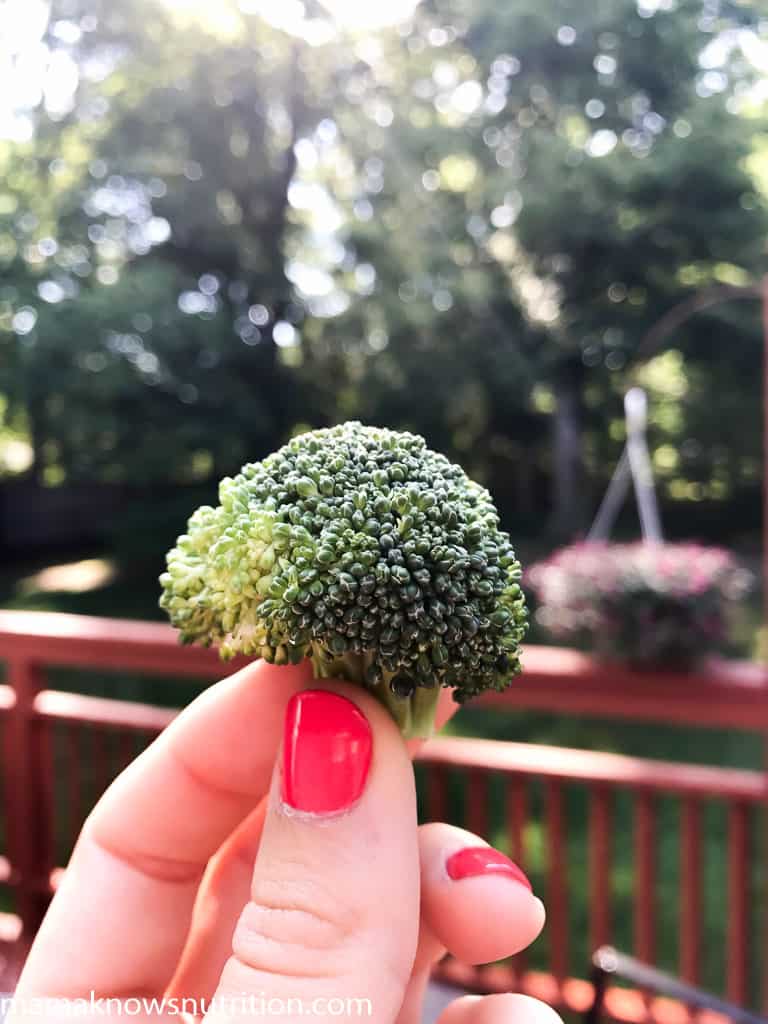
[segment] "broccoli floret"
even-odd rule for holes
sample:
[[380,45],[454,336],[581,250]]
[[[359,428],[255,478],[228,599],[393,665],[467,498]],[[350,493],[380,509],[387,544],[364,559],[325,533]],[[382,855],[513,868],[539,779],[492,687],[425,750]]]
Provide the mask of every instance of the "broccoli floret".
[[458,703],[488,689],[504,690],[519,670],[519,644],[526,630],[527,611],[520,583],[521,569],[488,492],[442,455],[429,450],[421,436],[349,423],[300,435],[261,462],[245,466],[238,476],[221,481],[218,507],[199,507],[167,558],[161,601],[185,643],[217,644],[224,659],[240,653],[281,665],[311,658],[316,678],[341,678],[364,685],[387,706],[406,737],[430,735],[440,686],[452,687]]

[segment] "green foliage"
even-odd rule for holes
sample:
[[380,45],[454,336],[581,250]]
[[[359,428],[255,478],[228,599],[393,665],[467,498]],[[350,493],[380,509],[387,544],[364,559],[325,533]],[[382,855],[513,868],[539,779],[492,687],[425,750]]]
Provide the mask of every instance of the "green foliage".
[[[351,417],[419,431],[497,492],[504,515],[537,522],[547,492],[566,532],[578,524],[579,502],[597,500],[619,448],[620,397],[646,352],[647,333],[670,308],[718,282],[752,285],[764,271],[763,112],[751,88],[756,72],[739,50],[737,28],[764,35],[757,4],[722,5],[717,14],[699,0],[668,5],[632,0],[533,0],[503,5],[484,0],[424,0],[404,25],[355,35],[333,28],[321,7],[310,4],[288,32],[237,3],[170,5],[155,0],[54,0],[44,45],[74,68],[77,85],[69,101],[31,109],[32,139],[0,144],[0,391],[7,396],[6,421],[28,431],[37,478],[49,484],[66,481],[209,482],[274,449],[300,426],[322,426]],[[758,484],[745,468],[757,459],[759,327],[755,303],[714,306],[680,326],[666,342],[682,352],[692,386],[677,404],[677,430],[655,425],[654,446],[679,448],[682,463],[665,483],[668,502],[751,500]]]
[[[349,310],[350,333],[376,340],[357,375],[364,416],[400,415],[407,401],[403,380],[431,378],[424,415],[441,402],[443,429],[472,460],[480,461],[476,442],[490,438],[510,457],[506,470],[518,476],[527,456],[514,447],[524,437],[542,464],[551,442],[530,410],[533,383],[548,379],[556,388],[558,417],[573,407],[577,419],[567,427],[601,452],[588,466],[601,484],[619,449],[606,440],[606,410],[614,409],[647,330],[672,306],[713,280],[725,261],[753,281],[764,265],[765,215],[745,166],[757,125],[735,114],[730,91],[715,95],[697,56],[728,23],[703,19],[700,3],[686,3],[648,16],[631,0],[581,6],[553,0],[542,4],[435,4],[418,14],[407,40],[391,40],[382,63],[363,68],[369,106],[386,103],[394,119],[387,130],[372,128],[354,111],[339,121],[342,140],[362,165],[352,203],[369,202],[370,219],[350,229],[355,247],[376,269],[377,289]],[[706,367],[734,348],[744,348],[744,364],[757,367],[755,304],[748,320],[722,322],[720,309],[681,328],[672,339]],[[458,323],[466,380],[475,395],[472,418],[460,429],[451,423],[452,345]],[[756,434],[747,406],[737,419],[745,447]],[[717,374],[707,373],[699,408],[719,392]],[[453,44],[434,44],[446,22],[455,27]],[[571,523],[579,494],[561,494]],[[389,347],[381,354],[375,330],[386,325]],[[708,343],[699,349],[701,335],[717,338],[718,355]],[[738,88],[739,71],[728,68]]]
[[58,124],[40,115],[36,140],[9,152],[6,179],[11,188],[7,223],[16,238],[7,250],[6,328],[17,324],[20,342],[5,334],[9,373],[3,380],[13,403],[27,409],[38,477],[44,480],[75,479],[140,482],[185,481],[218,475],[267,450],[297,421],[298,385],[282,365],[271,331],[291,315],[292,293],[285,275],[283,249],[288,187],[295,167],[293,148],[313,105],[313,86],[299,67],[297,44],[262,24],[253,42],[242,19],[220,35],[156,2],[54,4],[50,27],[90,22],[98,26],[67,47],[48,36],[51,48],[69,53],[82,70],[74,109]]
[[275,664],[297,663],[310,656],[318,678],[345,678],[364,684],[386,703],[406,735],[429,735],[440,686],[451,686],[459,703],[486,689],[503,690],[519,669],[519,643],[525,631],[526,613],[518,563],[507,534],[501,532],[490,495],[444,457],[429,450],[421,437],[351,424],[301,435],[259,464],[246,465],[239,476],[221,482],[218,507],[199,507],[168,557],[161,601],[185,642],[219,643],[222,656],[255,655]]

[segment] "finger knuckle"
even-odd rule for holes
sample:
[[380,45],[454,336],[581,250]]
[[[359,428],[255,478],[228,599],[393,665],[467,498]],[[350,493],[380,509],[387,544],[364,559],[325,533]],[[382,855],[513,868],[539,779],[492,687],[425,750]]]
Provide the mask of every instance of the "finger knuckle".
[[251,899],[242,912],[233,936],[233,955],[249,967],[271,974],[300,973],[305,976],[332,976],[343,972],[348,964],[348,954],[358,922],[354,909],[322,885],[311,881],[259,879],[254,883]]

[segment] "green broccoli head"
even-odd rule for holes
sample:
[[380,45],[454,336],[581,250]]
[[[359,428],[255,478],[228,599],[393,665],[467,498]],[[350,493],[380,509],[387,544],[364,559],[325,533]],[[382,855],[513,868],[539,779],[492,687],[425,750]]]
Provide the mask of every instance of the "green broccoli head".
[[352,423],[300,435],[259,463],[246,465],[238,476],[221,481],[218,507],[199,507],[168,556],[161,602],[186,643],[217,644],[224,659],[240,652],[281,665],[311,658],[317,678],[342,678],[365,685],[387,705],[406,736],[430,734],[440,685],[452,687],[459,703],[487,689],[503,690],[519,670],[519,644],[525,632],[527,616],[520,580],[521,570],[488,492],[442,455],[431,451],[420,436]]

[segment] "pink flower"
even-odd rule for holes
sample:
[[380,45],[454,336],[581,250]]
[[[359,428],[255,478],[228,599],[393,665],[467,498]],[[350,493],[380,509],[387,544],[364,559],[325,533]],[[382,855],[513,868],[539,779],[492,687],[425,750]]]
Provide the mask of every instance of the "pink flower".
[[540,605],[537,620],[555,635],[565,637],[588,632],[598,641],[610,636],[624,645],[626,657],[651,655],[675,657],[671,644],[689,645],[684,654],[699,653],[721,642],[725,633],[725,603],[744,595],[752,579],[727,550],[694,543],[636,543],[622,544],[579,542],[555,551],[548,558],[530,567],[523,581],[534,593]]

